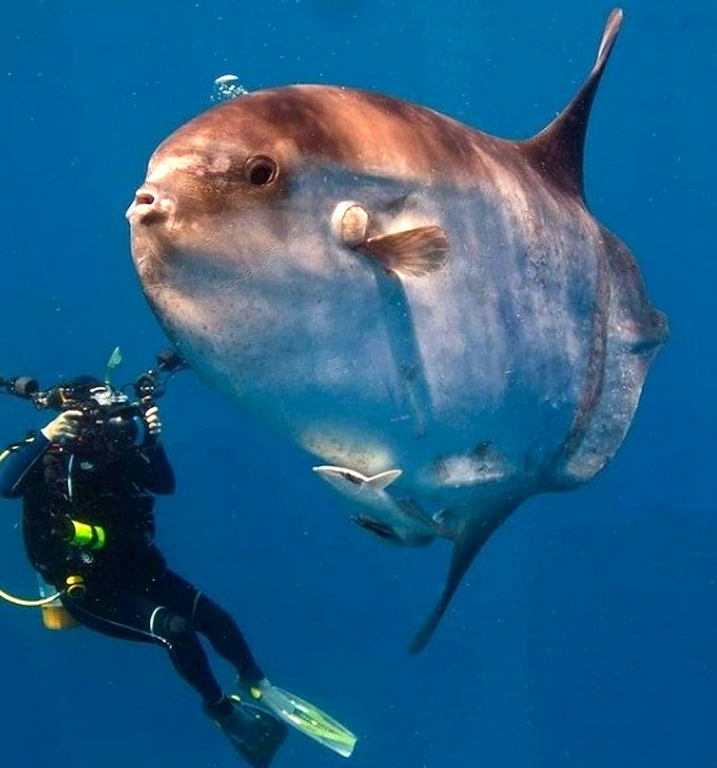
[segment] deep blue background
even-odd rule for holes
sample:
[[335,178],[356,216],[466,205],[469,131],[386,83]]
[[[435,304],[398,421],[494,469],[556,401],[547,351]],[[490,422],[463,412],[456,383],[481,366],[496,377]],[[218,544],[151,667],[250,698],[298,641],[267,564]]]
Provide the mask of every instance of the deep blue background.
[[[345,507],[310,473],[311,459],[268,434],[188,374],[178,379],[163,403],[167,445],[179,475],[178,494],[158,504],[161,543],[175,566],[236,614],[272,679],[318,702],[356,729],[360,739],[353,767],[444,768],[473,765],[506,768],[717,766],[713,734],[717,711],[717,524],[714,513],[715,207],[715,6],[711,0],[633,0],[595,106],[586,156],[588,198],[596,214],[628,243],[640,261],[653,299],[670,317],[673,336],[656,361],[630,434],[613,463],[590,485],[574,493],[538,498],[523,506],[485,548],[426,654],[411,659],[405,645],[437,594],[450,551],[446,541],[416,552],[385,548],[347,523]],[[32,373],[48,384],[60,375],[100,369],[115,344],[125,349],[124,379],[132,378],[166,342],[143,298],[130,261],[125,212],[152,148],[180,123],[208,107],[212,80],[233,71],[249,89],[298,82],[330,82],[371,88],[424,103],[497,135],[522,138],[540,129],[566,102],[593,62],[608,3],[520,0],[381,2],[377,0],[149,1],[5,0],[0,11],[1,194],[0,373]],[[1,765],[125,768],[134,765],[208,768],[235,765],[233,754],[158,649],[112,641],[84,631],[47,633],[35,611],[0,605],[2,668]],[[35,582],[21,550],[18,504],[3,501],[0,519],[0,586],[31,595]],[[338,766],[342,759],[293,734],[275,766]],[[0,402],[1,439],[13,440],[40,421],[29,406],[5,397]]]

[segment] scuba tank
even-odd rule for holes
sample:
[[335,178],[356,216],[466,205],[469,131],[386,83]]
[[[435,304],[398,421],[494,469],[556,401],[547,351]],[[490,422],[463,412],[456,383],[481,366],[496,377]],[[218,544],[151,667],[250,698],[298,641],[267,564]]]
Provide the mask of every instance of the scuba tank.
[[[81,624],[71,615],[60,600],[60,593],[37,573],[39,591],[41,598],[48,599],[54,595],[54,599],[41,605],[43,623],[46,629],[53,630],[71,629]],[[67,518],[67,530],[55,532],[71,545],[99,549],[104,546],[105,536],[104,529],[98,526],[92,526]],[[83,577],[79,575],[69,575],[66,580],[64,592],[72,597],[78,597],[85,592],[86,588]],[[73,478],[74,454],[70,454],[67,464],[66,475],[62,482],[66,485],[67,499],[73,501]]]
[[[69,613],[60,600],[58,595],[55,599],[48,603],[41,606],[41,611],[44,627],[49,630],[58,630],[69,629],[80,625],[78,621]],[[56,594],[56,590],[53,586],[49,584],[38,574],[38,586],[40,597],[45,598]]]

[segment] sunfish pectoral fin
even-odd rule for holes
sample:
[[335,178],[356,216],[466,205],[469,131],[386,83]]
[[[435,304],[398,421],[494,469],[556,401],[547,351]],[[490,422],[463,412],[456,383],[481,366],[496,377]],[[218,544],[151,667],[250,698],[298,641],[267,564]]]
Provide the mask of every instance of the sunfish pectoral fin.
[[616,39],[623,19],[623,11],[616,7],[609,15],[603,34],[594,66],[581,88],[566,107],[552,122],[533,138],[519,145],[534,166],[542,173],[550,177],[561,187],[576,195],[583,196],[583,151],[588,119],[595,94]]
[[448,574],[443,591],[437,603],[412,641],[410,647],[410,653],[419,654],[427,645],[445,613],[452,598],[475,557],[493,533],[513,510],[512,506],[510,509],[494,516],[466,525],[462,531],[455,540],[453,552]]
[[358,245],[358,249],[373,256],[383,269],[389,272],[417,277],[421,277],[441,269],[447,261],[449,250],[448,238],[440,227],[432,225],[419,227],[388,234],[371,237]]
[[349,482],[355,485],[367,485],[377,490],[381,490],[385,488],[401,476],[402,470],[390,470],[371,476],[367,476],[357,471],[344,467],[329,465],[314,466],[312,470],[318,473],[321,477],[330,482],[339,479]]

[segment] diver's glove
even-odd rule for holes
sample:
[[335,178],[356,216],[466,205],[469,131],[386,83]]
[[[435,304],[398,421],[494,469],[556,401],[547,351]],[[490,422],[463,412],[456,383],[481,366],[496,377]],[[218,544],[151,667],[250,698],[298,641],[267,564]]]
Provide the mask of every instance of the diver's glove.
[[154,405],[143,412],[143,417],[147,431],[148,441],[150,442],[154,442],[158,441],[162,431],[162,425],[158,411],[158,405]]
[[82,411],[78,410],[67,410],[62,412],[45,426],[41,431],[42,434],[49,442],[61,444],[68,442],[75,439],[79,436],[81,429],[80,421],[83,417]]

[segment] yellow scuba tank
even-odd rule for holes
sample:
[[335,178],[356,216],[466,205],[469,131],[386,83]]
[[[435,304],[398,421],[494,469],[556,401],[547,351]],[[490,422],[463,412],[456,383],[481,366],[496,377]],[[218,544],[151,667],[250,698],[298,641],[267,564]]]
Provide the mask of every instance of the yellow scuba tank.
[[[76,621],[63,605],[58,596],[51,602],[41,606],[42,618],[45,628],[51,630],[59,630],[68,629],[79,626],[79,622]],[[55,588],[47,583],[38,575],[39,594],[43,598],[56,594]]]

